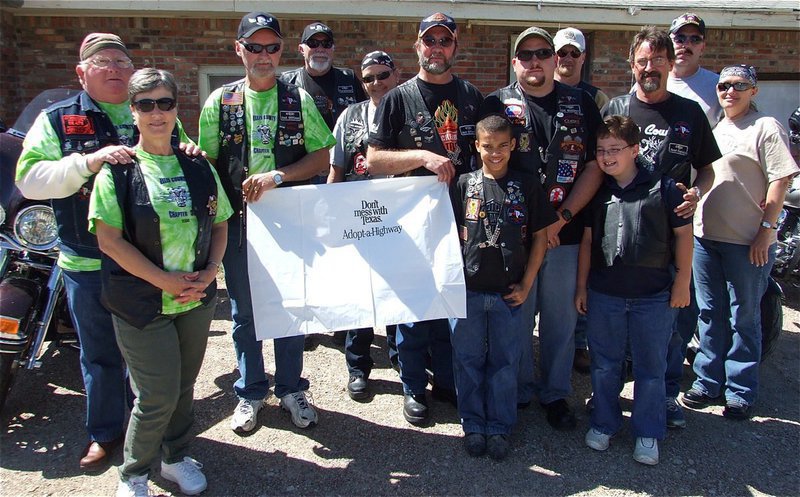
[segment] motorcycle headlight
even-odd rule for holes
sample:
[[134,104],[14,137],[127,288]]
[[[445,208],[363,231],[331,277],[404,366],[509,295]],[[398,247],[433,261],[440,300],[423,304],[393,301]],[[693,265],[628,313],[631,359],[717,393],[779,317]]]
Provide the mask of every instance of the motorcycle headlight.
[[14,232],[15,236],[20,243],[26,247],[35,250],[45,251],[53,248],[57,243],[58,238],[57,225],[54,213],[51,207],[46,205],[32,205],[21,210],[17,215],[14,226]]

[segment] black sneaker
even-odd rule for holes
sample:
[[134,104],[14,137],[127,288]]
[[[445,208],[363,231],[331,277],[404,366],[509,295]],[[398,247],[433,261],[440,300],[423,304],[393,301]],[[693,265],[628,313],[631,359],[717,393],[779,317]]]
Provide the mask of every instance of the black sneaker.
[[480,433],[467,433],[464,438],[464,446],[467,453],[472,457],[479,457],[485,454],[487,447],[486,437]]
[[506,435],[498,434],[494,435],[489,435],[487,442],[487,452],[490,458],[497,461],[500,461],[504,459],[508,456],[510,449],[510,444]]
[[368,379],[363,376],[351,376],[347,385],[348,394],[352,400],[363,401],[369,397],[369,388]]
[[707,407],[715,401],[715,399],[707,395],[699,390],[694,388],[691,388],[684,393],[681,399],[682,403],[687,407],[693,409],[702,409]]
[[542,404],[542,407],[546,410],[548,423],[555,429],[561,431],[566,431],[574,429],[576,427],[577,423],[576,419],[565,399],[560,399],[546,404]]
[[751,406],[745,402],[737,399],[726,400],[726,405],[723,411],[723,416],[729,419],[736,420],[745,420],[750,418],[751,414]]

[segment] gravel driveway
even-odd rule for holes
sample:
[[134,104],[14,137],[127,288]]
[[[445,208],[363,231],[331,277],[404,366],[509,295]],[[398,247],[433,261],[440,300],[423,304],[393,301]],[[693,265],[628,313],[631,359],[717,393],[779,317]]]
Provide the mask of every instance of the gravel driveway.
[[[371,380],[374,397],[367,403],[353,402],[346,395],[347,372],[342,351],[324,336],[315,350],[306,353],[304,374],[309,378],[321,424],[309,430],[297,430],[272,396],[259,416],[260,426],[244,438],[230,431],[227,420],[236,403],[231,386],[236,377],[228,304],[224,290],[196,391],[197,438],[193,456],[204,463],[210,487],[203,495],[643,495],[800,495],[800,288],[788,288],[784,316],[784,332],[773,355],[761,366],[762,388],[755,418],[746,423],[722,418],[721,407],[687,412],[688,428],[670,432],[661,446],[661,464],[651,468],[632,461],[633,440],[626,428],[613,439],[610,450],[602,454],[585,447],[583,438],[589,419],[581,406],[589,393],[589,376],[574,375],[572,403],[580,417],[577,431],[556,433],[547,425],[543,410],[535,405],[521,411],[509,458],[502,463],[468,457],[461,447],[461,430],[454,407],[433,400],[433,423],[421,429],[407,424],[401,415],[402,393],[398,375],[387,365],[385,336],[378,336],[372,352],[377,364]],[[118,472],[113,467],[96,476],[81,474],[77,462],[85,443],[83,424],[84,400],[76,350],[48,347],[40,371],[21,373],[2,415],[4,429],[0,441],[0,495],[114,495]],[[180,494],[175,486],[153,472],[154,488],[164,494]],[[631,409],[632,383],[626,384],[623,409]],[[268,370],[272,370],[272,345],[265,344]],[[690,386],[691,371],[687,366],[684,390]]]

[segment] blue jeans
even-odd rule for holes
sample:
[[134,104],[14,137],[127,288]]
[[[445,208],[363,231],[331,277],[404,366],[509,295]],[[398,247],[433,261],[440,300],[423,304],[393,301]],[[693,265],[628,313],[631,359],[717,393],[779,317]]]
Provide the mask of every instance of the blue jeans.
[[666,396],[674,398],[678,397],[683,376],[683,368],[687,348],[697,328],[699,310],[697,304],[695,287],[692,279],[690,283],[690,302],[688,307],[679,308],[677,312],[667,353],[667,367],[665,379]]
[[634,386],[634,401],[631,419],[633,436],[663,439],[666,433],[665,386],[664,382],[667,348],[672,332],[675,311],[670,307],[670,291],[665,291],[652,296],[628,299],[589,290],[587,301],[587,331],[591,361],[591,374],[594,408],[591,415],[591,426],[601,432],[611,436],[621,429],[623,418],[618,396],[622,388],[622,374],[626,359],[626,347],[629,343],[633,364]]
[[464,432],[490,435],[510,433],[517,419],[517,378],[521,351],[520,334],[516,332],[522,316],[520,307],[510,308],[500,294],[468,291],[466,298],[468,317],[451,321],[451,341],[453,349],[453,362],[458,403],[458,410]]
[[762,340],[760,301],[766,289],[769,274],[775,259],[776,243],[770,247],[768,263],[760,268],[749,262],[749,246],[695,238],[693,266],[698,305],[700,310],[699,323],[700,345],[693,367],[697,378],[692,387],[711,397],[717,397],[724,394],[727,401],[736,400],[752,405],[756,402],[758,391],[758,374]]
[[[518,389],[518,402],[530,402],[535,392],[541,403],[545,404],[569,397],[571,393],[571,373],[575,350],[574,334],[577,318],[577,311],[574,304],[576,285],[578,253],[579,245],[563,245],[547,251],[533,287],[526,301],[522,306],[521,333],[524,339],[520,367]],[[535,378],[532,335],[537,311],[539,312],[539,335],[540,355],[538,384]]]
[[[248,271],[246,242],[243,238],[241,247],[239,246],[241,229],[237,219],[232,219],[228,226],[228,242],[223,261],[227,289],[231,303],[233,326],[232,332],[240,377],[234,384],[234,391],[239,398],[254,400],[264,399],[268,394],[269,384],[265,373],[263,356],[262,341],[256,339]],[[288,394],[308,389],[309,381],[301,377],[303,366],[304,335],[274,339],[275,373],[275,395],[280,398]]]
[[413,395],[424,394],[428,381],[426,370],[429,358],[436,386],[448,390],[454,390],[452,355],[452,348],[450,342],[450,327],[447,319],[437,319],[413,323],[397,325],[397,344],[400,373],[404,394]]
[[91,440],[101,442],[111,441],[121,436],[126,418],[126,402],[127,390],[126,369],[115,336],[111,314],[100,303],[101,284],[100,271],[77,272],[73,271],[63,271],[64,283],[71,317],[80,340],[80,361],[86,394],[86,427]]
[[[371,357],[370,350],[374,337],[374,330],[371,328],[364,328],[360,329],[347,331],[345,343],[345,358],[350,376],[360,376],[368,378],[371,372],[374,362]],[[396,325],[387,325],[386,330],[387,336],[388,356],[391,362],[397,354],[394,340],[396,332]]]

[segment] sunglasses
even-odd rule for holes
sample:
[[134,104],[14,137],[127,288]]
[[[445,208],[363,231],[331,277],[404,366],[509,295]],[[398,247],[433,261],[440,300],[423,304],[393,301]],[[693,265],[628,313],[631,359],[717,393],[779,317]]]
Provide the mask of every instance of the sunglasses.
[[375,75],[365,76],[362,77],[362,81],[366,84],[370,84],[375,81],[381,81],[385,80],[390,77],[393,71],[385,71]]
[[534,50],[521,50],[516,53],[515,57],[519,60],[525,62],[531,61],[534,56],[539,60],[546,60],[552,57],[555,53],[552,49],[546,48]]
[[437,45],[443,48],[448,48],[452,46],[454,42],[454,39],[450,37],[444,37],[437,40],[437,39],[431,36],[426,36],[421,39],[424,45],[428,48],[432,48]]
[[159,110],[166,112],[175,108],[177,101],[173,98],[164,97],[156,100],[152,99],[143,99],[133,102],[132,105],[140,112],[148,113],[154,110],[157,104]]
[[705,39],[699,35],[693,35],[677,34],[672,36],[673,42],[681,44],[686,44],[688,40],[689,43],[696,45],[702,43]]
[[321,46],[326,49],[331,49],[334,45],[334,41],[327,39],[322,41],[315,39],[308,39],[305,43],[308,47],[313,49],[317,48]]
[[575,59],[579,58],[582,54],[580,51],[575,51],[571,50],[569,51],[562,49],[557,51],[557,55],[562,58],[569,56],[570,56]]
[[278,52],[281,48],[281,43],[265,44],[257,44],[253,43],[239,42],[247,51],[255,54],[259,54],[265,50],[269,54],[274,54]]
[[717,84],[717,91],[722,92],[727,92],[731,87],[736,91],[745,91],[754,87],[749,82],[735,82],[733,83],[727,82]]

